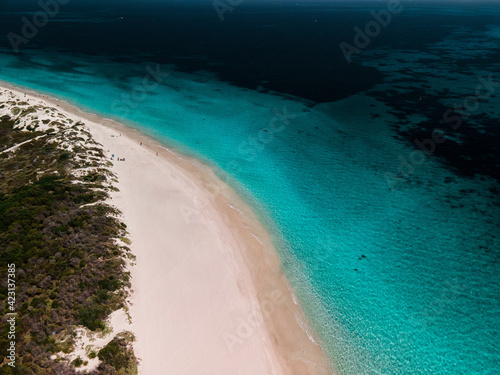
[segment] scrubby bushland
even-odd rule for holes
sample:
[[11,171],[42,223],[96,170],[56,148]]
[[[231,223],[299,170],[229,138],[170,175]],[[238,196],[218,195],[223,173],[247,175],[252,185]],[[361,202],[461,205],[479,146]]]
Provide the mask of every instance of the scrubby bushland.
[[[104,169],[78,178],[72,173],[90,153],[99,157],[103,155],[95,145],[75,148],[71,151],[58,147],[57,132],[28,132],[15,129],[13,120],[6,116],[0,118],[0,152],[24,141],[31,140],[13,152],[0,153],[0,280],[0,365],[0,374],[75,374],[74,365],[80,362],[52,361],[51,354],[72,351],[75,325],[83,325],[92,330],[104,329],[104,321],[111,312],[123,306],[129,284],[129,274],[125,268],[125,257],[130,249],[116,244],[117,239],[126,235],[125,225],[116,218],[118,211],[103,202],[111,186],[103,184],[112,174]],[[16,343],[17,359],[15,368],[5,365],[8,345],[7,302],[7,266],[10,262],[16,264]],[[106,374],[120,374],[134,367],[135,357],[122,338],[102,353]]]

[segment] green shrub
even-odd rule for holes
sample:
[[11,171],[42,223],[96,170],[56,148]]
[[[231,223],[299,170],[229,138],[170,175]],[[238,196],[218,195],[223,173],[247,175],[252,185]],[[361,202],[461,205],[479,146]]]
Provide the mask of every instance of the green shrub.
[[103,319],[105,316],[105,307],[97,307],[95,308],[84,308],[79,310],[79,319],[83,325],[93,331],[100,329],[102,330],[105,329],[105,325]]
[[77,357],[76,359],[72,361],[72,364],[77,368],[81,366],[84,362],[83,361],[80,357]]
[[[132,340],[126,335],[118,335],[98,352],[98,358],[104,363],[115,368],[120,373],[133,373],[137,365],[137,360],[129,344]],[[123,369],[128,369],[128,372],[119,371]]]

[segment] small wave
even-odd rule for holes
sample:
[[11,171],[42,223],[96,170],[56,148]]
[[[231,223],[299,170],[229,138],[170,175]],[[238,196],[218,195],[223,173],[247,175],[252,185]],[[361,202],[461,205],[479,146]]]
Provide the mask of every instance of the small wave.
[[243,212],[239,209],[235,207],[229,203],[226,203],[229,207],[237,211],[241,214],[243,215]]
[[318,345],[318,344],[314,339],[308,329],[306,324],[301,318],[296,315],[295,314],[295,318],[297,322],[301,328],[307,335],[310,341],[315,344]]
[[171,154],[179,159],[183,160],[188,161],[188,160],[182,157],[176,153],[172,151],[168,148],[160,145],[159,147],[164,150],[165,150]]
[[261,242],[260,238],[251,232],[249,233],[262,245],[264,245],[262,241]]

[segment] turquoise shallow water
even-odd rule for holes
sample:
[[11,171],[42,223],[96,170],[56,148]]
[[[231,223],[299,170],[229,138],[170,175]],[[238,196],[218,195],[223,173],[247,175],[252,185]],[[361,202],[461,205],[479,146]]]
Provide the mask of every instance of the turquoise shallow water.
[[[431,159],[412,177],[417,186],[409,185],[392,191],[384,178],[384,166],[393,164],[399,154],[409,150],[390,137],[390,130],[380,121],[367,133],[361,132],[355,123],[366,119],[351,117],[351,125],[339,122],[324,112],[349,111],[349,99],[328,109],[316,108],[311,110],[299,101],[238,89],[209,78],[193,83],[197,76],[171,73],[166,87],[160,87],[126,117],[128,123],[152,136],[221,168],[220,174],[257,206],[260,214],[275,233],[286,271],[314,322],[317,330],[344,373],[357,374],[378,372],[383,374],[422,373],[419,369],[426,368],[432,373],[484,373],[496,361],[498,297],[498,264],[492,262],[489,251],[499,246],[498,239],[490,235],[498,230],[496,218],[489,214],[488,204],[493,197],[484,192],[484,182],[461,180]],[[127,91],[116,87],[117,83],[76,73],[64,74],[43,70],[38,66],[29,73],[30,80],[15,79],[3,72],[3,79],[64,98],[103,115],[113,116],[112,107],[116,97]],[[274,138],[260,149],[242,143],[259,134],[276,115],[273,108],[289,114],[282,126],[274,124]],[[315,134],[302,130],[304,123],[314,124]],[[81,59],[78,64],[89,69],[93,64]],[[465,189],[478,189],[471,196],[461,192]],[[121,67],[129,73],[135,67]],[[453,183],[443,183],[448,177]]]
[[[359,57],[361,63],[386,72],[385,79],[368,92],[361,92],[333,102],[318,104],[305,99],[243,88],[222,81],[206,71],[182,73],[173,65],[161,65],[162,83],[138,97],[143,81],[158,64],[148,57],[115,59],[53,50],[26,50],[22,55],[0,54],[0,79],[60,97],[91,111],[123,122],[217,168],[219,176],[238,190],[255,208],[273,235],[286,272],[323,343],[342,374],[497,374],[499,366],[500,267],[498,253],[500,247],[498,181],[487,175],[464,176],[436,155],[426,158],[393,187],[387,180],[387,172],[396,173],[403,157],[406,161],[415,147],[401,136],[404,129],[425,129],[426,112],[406,114],[404,123],[392,103],[373,93],[397,89],[399,94],[423,95],[406,77],[412,74],[424,76],[425,97],[440,96],[443,100],[441,111],[467,95],[477,83],[477,78],[497,69],[496,65],[477,67],[466,73],[438,61],[437,54],[446,51],[451,56],[461,50],[454,38],[464,31],[459,29],[449,38],[440,40],[419,54],[386,49],[365,51]],[[480,55],[497,44],[495,28],[489,28],[490,40],[479,31],[467,40],[470,55]],[[483,104],[479,113],[498,118],[499,99],[495,96]],[[494,139],[496,135],[486,126],[482,131]],[[483,126],[470,122],[470,130]],[[458,142],[467,135],[455,134]]]

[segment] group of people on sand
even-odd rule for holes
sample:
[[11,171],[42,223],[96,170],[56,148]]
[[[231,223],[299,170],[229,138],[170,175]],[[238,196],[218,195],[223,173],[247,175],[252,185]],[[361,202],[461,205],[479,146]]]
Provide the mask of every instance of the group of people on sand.
[[[125,161],[125,158],[117,158],[117,161]],[[114,160],[114,156],[116,155],[112,154],[111,156],[111,160]]]
[[[125,158],[117,158],[117,161],[125,161]],[[114,160],[114,156],[116,155],[112,154],[111,156],[111,160]],[[108,151],[109,153],[109,150]]]
[[[30,95],[34,97],[44,98],[48,98],[50,97],[46,95],[36,94],[31,93]],[[24,93],[24,97],[28,96],[27,95],[27,93]],[[61,100],[57,99],[55,99],[59,102]]]
[[[125,161],[125,158],[117,158],[117,161]],[[114,156],[116,155],[112,154],[111,156],[111,160],[114,160]],[[140,142],[140,146],[144,145],[142,144],[144,143]],[[158,156],[158,152],[156,152],[157,157]],[[114,137],[114,135],[111,135],[111,137]],[[121,134],[120,135],[121,137]],[[108,151],[109,153],[109,150]]]

